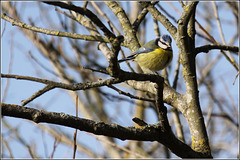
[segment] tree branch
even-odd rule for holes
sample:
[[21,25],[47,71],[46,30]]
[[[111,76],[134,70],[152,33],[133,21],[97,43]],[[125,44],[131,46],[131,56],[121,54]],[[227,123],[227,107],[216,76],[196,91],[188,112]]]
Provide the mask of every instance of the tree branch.
[[127,15],[123,9],[117,2],[113,1],[105,1],[104,3],[110,8],[112,12],[116,15],[118,19],[121,24],[124,34],[124,42],[126,45],[132,52],[135,51],[140,48],[140,44],[139,44],[136,36],[136,32],[133,28],[129,20]]
[[[56,88],[60,88],[74,91],[77,90],[82,90],[99,87],[104,86],[108,86],[112,84],[115,84],[127,81],[127,83],[135,89],[150,92],[154,94],[156,94],[156,90],[154,86],[154,83],[150,83],[153,82],[157,82],[159,77],[156,75],[151,75],[134,73],[121,71],[118,77],[119,78],[113,78],[105,80],[100,80],[96,82],[79,83],[73,84],[68,84],[57,82],[52,81],[33,77],[16,75],[8,74],[1,74],[2,79],[3,78],[13,78],[22,80],[26,80],[33,81],[49,85]],[[181,112],[184,114],[187,108],[186,101],[183,95],[182,95],[177,92],[172,88],[165,84],[164,83],[163,90],[163,98],[164,102],[176,108]],[[136,82],[138,81],[150,81],[152,82]]]
[[157,83],[156,82],[156,86],[155,84],[157,92],[156,95],[156,109],[158,113],[159,121],[160,122],[158,122],[161,127],[162,131],[171,131],[171,129],[167,116],[167,109],[164,105],[163,100],[163,88],[164,80],[162,77],[162,80]]
[[13,78],[23,80],[28,80],[37,82],[49,85],[51,85],[51,87],[58,88],[60,88],[70,90],[74,90],[72,91],[79,90],[84,90],[97,87],[104,86],[106,85],[119,83],[124,81],[118,78],[113,78],[105,80],[100,80],[96,82],[77,83],[75,84],[68,84],[57,82],[51,81],[49,80],[32,77],[26,76],[15,75],[9,74],[1,74],[1,77],[4,78]]
[[120,94],[127,96],[133,99],[142,100],[144,101],[155,102],[155,99],[150,98],[146,98],[138,96],[133,95],[127,92],[125,92],[121,90],[116,87],[115,87],[112,85],[108,85],[109,88],[111,88],[116,91]]
[[86,8],[79,7],[72,4],[68,4],[61,2],[56,2],[44,1],[44,3],[51,5],[57,6],[62,8],[74,11],[77,13],[82,14],[80,15],[85,15],[95,23],[93,24],[96,24],[104,33],[104,35],[108,37],[109,41],[113,40],[111,39],[116,37],[115,36],[115,35],[109,30],[108,29],[96,15],[92,12]]
[[225,50],[231,51],[236,53],[239,54],[239,47],[234,46],[230,46],[217,44],[208,44],[210,45],[206,45],[199,47],[198,46],[195,50],[195,54],[197,54],[201,52],[205,52],[205,53],[209,52],[209,51],[214,49]]
[[[178,109],[181,113],[185,114],[187,107],[187,105],[185,97],[177,92],[175,90],[164,83],[163,92],[163,99],[164,103],[166,103]],[[127,83],[129,85],[135,89],[138,90],[148,92],[155,94],[157,93],[155,86],[154,88],[155,83],[147,82],[139,82],[132,80],[128,80]]]
[[195,14],[196,7],[199,2],[195,1],[191,2],[184,6],[182,15],[178,21],[178,27],[177,38],[176,43],[179,48],[179,52],[181,60],[181,63],[183,67],[183,77],[186,84],[186,101],[187,105],[186,110],[183,114],[186,118],[188,122],[192,139],[192,148],[197,151],[201,152],[207,156],[211,157],[211,150],[209,144],[208,137],[200,105],[199,99],[199,95],[197,83],[195,57],[194,51],[195,47],[195,33],[191,31],[190,37],[187,32],[190,19],[192,19],[190,27],[193,27],[193,20],[196,18],[191,16]]
[[36,123],[45,123],[56,124],[73,128],[92,133],[98,135],[102,135],[106,136],[113,137],[123,140],[127,140],[150,141],[157,141],[163,144],[169,148],[174,153],[178,156],[183,158],[204,157],[204,155],[200,153],[193,151],[190,147],[179,140],[174,136],[172,132],[167,132],[169,131],[162,132],[159,125],[146,125],[143,129],[139,129],[134,127],[123,127],[117,124],[107,124],[103,122],[98,122],[91,120],[80,118],[63,113],[49,112],[21,106],[10,104],[1,103],[2,109],[2,116],[8,116],[12,117],[21,118],[33,121]]
[[[135,30],[136,33],[137,31],[139,27],[139,26],[144,19],[148,12],[149,12],[148,9],[144,8],[143,9],[140,14],[139,14],[137,18],[133,23],[132,25],[134,30]],[[152,4],[153,5],[157,4],[159,2],[157,1],[153,1]]]
[[51,85],[46,85],[44,88],[38,91],[32,95],[32,96],[25,100],[20,103],[24,106],[38,97],[47,92],[50,90],[54,89],[55,87]]
[[19,21],[6,15],[5,13],[1,13],[1,18],[9,22],[13,25],[18,26],[22,28],[27,29],[32,31],[41,33],[54,36],[66,37],[76,39],[81,39],[89,41],[109,42],[109,40],[105,37],[100,37],[88,35],[84,35],[73,33],[65,32],[50,30],[34,26],[30,25],[27,24]]
[[146,2],[140,1],[142,2],[139,2],[143,7],[148,9],[149,13],[150,12],[154,19],[155,19],[162,23],[163,26],[167,29],[174,39],[176,39],[177,28],[160,12],[155,8],[157,7],[154,7],[154,4],[149,3],[151,2]]

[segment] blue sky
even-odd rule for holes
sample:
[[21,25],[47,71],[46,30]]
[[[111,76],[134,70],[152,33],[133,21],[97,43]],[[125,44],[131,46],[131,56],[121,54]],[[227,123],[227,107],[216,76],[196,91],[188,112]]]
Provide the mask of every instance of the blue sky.
[[[44,58],[30,41],[21,33],[17,31],[18,27],[12,25],[4,20],[1,20],[1,34],[5,28],[5,30],[1,39],[1,73],[8,73],[10,60],[12,60],[11,74],[23,75],[36,77],[40,77],[52,80],[59,81],[51,74],[40,68],[41,73],[36,73],[35,67],[38,67],[37,64],[32,63],[28,53],[29,51],[46,67],[51,69],[49,62]],[[55,140],[47,134],[43,134],[32,122],[20,119],[8,117],[3,118],[13,127],[21,126],[19,129],[20,134],[28,144],[37,143],[37,153],[43,157],[51,155],[51,150]],[[47,93],[46,93],[27,105],[27,107],[33,107],[37,104],[48,111],[59,112],[64,112],[75,116],[75,105],[67,92],[61,89],[54,89]],[[57,16],[53,6],[48,6],[51,17],[43,17],[45,16],[37,6],[37,2],[27,2],[27,7],[22,10],[23,17],[22,21],[29,24],[28,18],[30,17],[36,26],[54,30],[61,30],[58,19],[53,17]],[[9,79],[9,86],[5,101],[5,103],[16,104],[20,105],[22,100],[29,98],[34,93],[44,87],[44,85],[29,81],[21,80]],[[224,80],[233,98],[234,103],[238,106],[238,90],[239,86],[238,82],[239,78],[237,78],[235,85],[232,85],[236,74],[237,73],[233,66],[222,57],[220,60],[212,70],[213,80],[217,82]],[[113,102],[107,99],[106,108],[110,116],[116,116],[118,110],[121,111],[114,122],[124,126],[134,125],[132,121],[133,112],[132,103],[124,102],[118,105],[119,102]],[[228,24],[228,21],[233,19],[233,16],[230,11],[221,10],[219,14],[224,23],[222,26],[227,43],[235,32],[233,30],[232,24]],[[103,153],[104,152],[97,147],[100,143],[95,138],[84,132],[78,132],[79,141],[92,148],[97,152]],[[10,146],[15,157],[27,158],[29,156],[27,151],[22,145],[15,141],[13,141]],[[69,158],[69,152],[72,153],[72,148],[64,145],[59,145],[56,150],[55,154],[56,158]],[[152,19],[150,13],[147,16],[148,21],[147,22],[146,41],[148,41],[155,38]],[[174,53],[171,70],[169,70],[169,78],[171,85],[173,80],[174,71],[177,61],[178,50],[174,41],[172,45]],[[207,54],[203,52],[197,56],[197,63],[204,66],[206,56],[209,56],[210,59],[214,59],[219,53],[219,51],[212,51]],[[203,110],[207,111],[208,102],[204,100],[207,94],[206,87],[200,86],[199,88],[200,100]],[[222,93],[226,92],[223,83],[216,83],[216,91],[221,98]],[[148,123],[156,123],[156,117],[152,116],[153,112],[149,109],[146,115]],[[8,140],[14,139],[14,134],[6,132],[6,129],[3,124],[2,134],[6,136]],[[72,136],[74,132],[74,129],[56,126]],[[196,46],[200,46],[206,44],[204,40],[196,36]],[[198,10],[196,18],[204,27],[206,22],[202,20],[200,14],[201,10]],[[163,7],[168,9],[169,13],[176,13],[168,4],[160,3]],[[216,28],[213,34],[214,38],[220,41],[220,38],[216,23]],[[45,153],[44,146],[42,138],[46,138],[48,143],[47,146],[47,153]],[[7,79],[3,78],[1,92],[3,94]],[[64,50],[68,51],[69,56],[73,56],[70,50],[70,47],[66,45]],[[118,94],[109,89],[102,87],[106,92],[118,95]],[[184,86],[179,86],[178,90],[180,93],[184,93]],[[160,24],[161,33],[167,33],[166,29]],[[22,7],[24,2],[18,2],[17,6],[19,10]],[[107,62],[104,57],[100,60],[104,66]],[[53,20],[51,25],[44,18],[50,18]],[[78,34],[84,34],[87,30],[78,30]],[[124,48],[126,55],[130,55],[130,50]],[[87,156],[78,154],[77,158],[84,158]],[[179,14],[174,14],[175,18],[179,18]],[[213,111],[217,112],[219,111],[216,106]],[[127,143],[122,141],[118,140],[119,144]],[[74,3],[82,6],[83,2]],[[222,153],[226,156],[230,156],[232,154]],[[203,6],[201,2],[198,7],[199,9]],[[8,156],[8,151],[2,152]],[[72,76],[77,73],[71,72]],[[233,45],[238,45],[239,41]],[[122,69],[127,69],[124,65]],[[51,35],[46,37],[50,39]],[[62,39],[67,42],[66,38]],[[180,6],[178,3],[178,7],[180,10]],[[80,40],[82,44],[85,42]],[[132,62],[131,66],[135,66]],[[179,80],[183,80],[181,76]],[[126,8],[128,6],[122,5]],[[43,124],[48,126],[50,124]],[[108,16],[112,16],[110,13]]]

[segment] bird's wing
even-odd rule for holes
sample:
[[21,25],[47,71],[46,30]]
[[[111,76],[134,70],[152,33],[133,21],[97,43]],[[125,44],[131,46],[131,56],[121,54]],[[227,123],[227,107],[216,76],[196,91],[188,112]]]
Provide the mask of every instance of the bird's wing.
[[144,47],[142,47],[135,52],[134,51],[134,55],[144,53],[152,52],[154,49],[149,49],[149,48],[142,46]]
[[151,52],[155,49],[150,49],[146,47],[142,46],[144,47],[142,47],[135,52],[131,55],[118,61],[119,62],[121,62],[135,59],[135,57],[139,54]]

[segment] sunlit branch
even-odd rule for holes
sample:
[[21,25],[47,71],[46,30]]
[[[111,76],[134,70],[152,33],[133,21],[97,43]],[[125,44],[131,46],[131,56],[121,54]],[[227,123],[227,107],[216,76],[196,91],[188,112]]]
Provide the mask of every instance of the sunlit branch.
[[190,158],[191,157],[203,157],[204,155],[191,149],[192,148],[182,142],[176,138],[172,132],[167,131],[163,131],[158,124],[145,126],[142,130],[134,127],[124,127],[117,124],[107,124],[103,122],[99,122],[87,119],[75,117],[65,113],[48,112],[43,110],[38,110],[36,109],[10,104],[1,103],[2,109],[2,115],[7,116],[26,119],[32,121],[36,123],[47,123],[60,125],[69,127],[92,133],[98,135],[102,135],[106,136],[113,137],[123,140],[128,140],[151,141],[157,141],[167,146],[174,153],[180,157]]
[[65,32],[50,30],[34,26],[30,25],[27,24],[19,21],[10,17],[3,13],[1,13],[1,18],[9,22],[13,25],[18,26],[22,28],[27,29],[32,31],[41,33],[54,36],[66,37],[76,39],[80,39],[90,41],[101,41],[101,43],[104,39],[104,42],[109,42],[109,40],[108,39],[104,37],[100,37],[88,35],[84,35],[73,33]]

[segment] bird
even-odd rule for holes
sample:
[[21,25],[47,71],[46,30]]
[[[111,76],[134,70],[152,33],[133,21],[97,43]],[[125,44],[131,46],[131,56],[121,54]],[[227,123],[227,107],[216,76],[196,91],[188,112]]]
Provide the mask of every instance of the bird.
[[173,53],[171,45],[172,41],[171,37],[169,35],[165,34],[161,36],[153,40],[152,40],[145,44],[135,52],[131,55],[118,61],[120,63],[125,61],[132,60],[136,61],[143,71],[145,73],[155,73],[158,71],[163,69],[169,65],[172,60],[173,56]]

